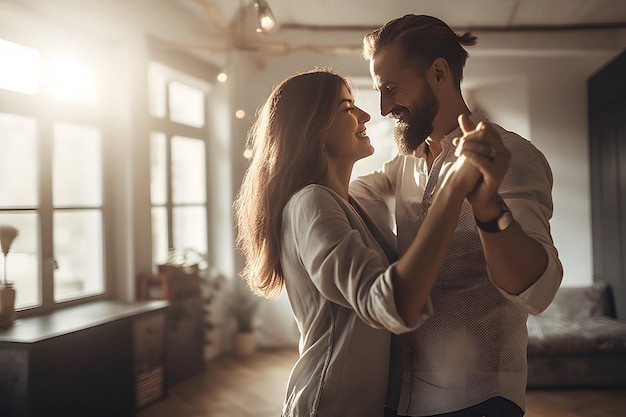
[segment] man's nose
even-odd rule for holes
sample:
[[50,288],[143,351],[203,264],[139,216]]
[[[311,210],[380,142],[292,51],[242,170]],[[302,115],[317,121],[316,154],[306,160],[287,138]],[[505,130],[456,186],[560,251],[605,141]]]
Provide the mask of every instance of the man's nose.
[[393,107],[393,103],[392,101],[385,92],[381,91],[380,96],[380,109],[382,117],[386,116],[392,111]]

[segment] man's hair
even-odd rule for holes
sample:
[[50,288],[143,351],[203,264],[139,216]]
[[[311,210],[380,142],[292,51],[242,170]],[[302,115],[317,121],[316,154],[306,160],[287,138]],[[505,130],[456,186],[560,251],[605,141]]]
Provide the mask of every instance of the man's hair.
[[418,71],[423,72],[430,66],[435,59],[441,57],[447,61],[453,75],[457,90],[460,90],[460,83],[463,77],[463,68],[469,53],[462,47],[476,44],[476,37],[467,32],[462,35],[456,34],[446,23],[432,16],[407,14],[407,15],[390,21],[381,27],[364,36],[363,41],[363,57],[369,61],[381,49],[391,45],[399,47],[406,61],[415,64]]

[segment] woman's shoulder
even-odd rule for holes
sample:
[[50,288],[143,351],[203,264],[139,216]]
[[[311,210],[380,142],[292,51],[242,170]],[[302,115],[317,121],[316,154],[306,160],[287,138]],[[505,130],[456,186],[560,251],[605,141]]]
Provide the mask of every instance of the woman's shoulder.
[[312,184],[304,187],[292,195],[287,202],[282,213],[283,231],[295,230],[296,234],[301,237],[310,236],[312,224],[316,227],[327,231],[332,230],[335,232],[343,228],[344,225],[349,223],[350,211],[348,203],[341,199],[341,197],[331,189],[322,185],[316,184]]
[[296,192],[289,198],[284,207],[283,212],[284,215],[294,216],[307,218],[318,215],[316,213],[324,212],[327,216],[331,210],[344,211],[344,202],[338,194],[328,187],[318,184],[309,184]]
[[340,201],[341,199],[337,193],[331,189],[321,184],[310,184],[295,192],[289,199],[287,204],[299,204],[326,201]]

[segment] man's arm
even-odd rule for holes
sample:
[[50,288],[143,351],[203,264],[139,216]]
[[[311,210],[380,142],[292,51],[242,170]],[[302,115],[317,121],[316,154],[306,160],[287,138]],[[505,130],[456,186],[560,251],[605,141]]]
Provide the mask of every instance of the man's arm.
[[540,242],[529,236],[515,220],[509,218],[498,190],[508,169],[511,158],[511,153],[504,144],[493,126],[482,122],[475,126],[468,117],[463,116],[458,119],[464,133],[462,153],[481,171],[483,179],[472,193],[468,197],[478,224],[483,226],[479,232],[488,268],[492,279],[499,287],[510,294],[520,294],[531,286],[542,276],[548,265],[549,259],[545,249]]
[[[536,240],[528,236],[518,223],[513,219],[505,230],[494,232],[488,232],[480,228],[478,229],[482,244],[484,253],[490,274],[495,283],[501,288],[511,294],[519,294],[526,290],[542,276],[548,264],[548,256],[542,245]],[[501,217],[482,216],[481,208],[474,208],[474,214],[478,220],[485,219],[493,220]],[[493,212],[493,208],[484,210],[488,212]]]
[[385,163],[381,169],[359,177],[350,183],[349,193],[363,208],[367,214],[377,226],[387,232],[389,237],[395,242],[395,236],[393,232],[395,229],[395,189],[399,166],[402,162],[400,156],[396,157]]

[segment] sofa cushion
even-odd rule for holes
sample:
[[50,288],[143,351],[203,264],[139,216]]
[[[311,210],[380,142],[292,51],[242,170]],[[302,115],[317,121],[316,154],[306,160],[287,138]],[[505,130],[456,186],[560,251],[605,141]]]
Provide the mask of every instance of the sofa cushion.
[[530,316],[527,323],[528,327],[528,355],[583,354],[626,354],[626,323],[607,317],[577,317],[572,320]]
[[537,317],[550,317],[556,319],[564,319],[582,316],[612,316],[612,296],[610,286],[606,281],[600,280],[596,280],[590,286],[578,287],[562,287],[558,290],[552,303]]
[[527,323],[528,331],[528,386],[536,388],[555,387],[626,387],[626,322],[615,319],[613,315],[613,302],[611,290],[605,281],[596,281],[589,287],[560,287],[552,304],[542,313],[536,316],[529,316]]

